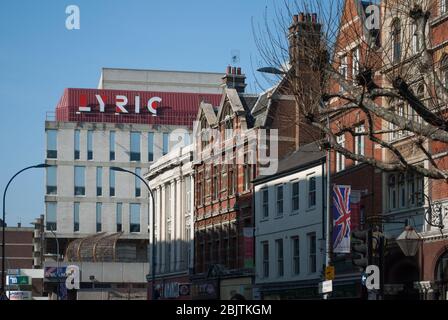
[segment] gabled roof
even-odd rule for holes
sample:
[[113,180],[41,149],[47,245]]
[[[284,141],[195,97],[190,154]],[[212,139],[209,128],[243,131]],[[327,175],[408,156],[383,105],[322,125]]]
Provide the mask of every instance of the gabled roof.
[[205,117],[210,126],[214,126],[217,122],[217,118],[216,114],[215,109],[211,104],[205,102],[201,102],[200,105],[197,118],[198,120],[200,119],[202,114],[204,114]]

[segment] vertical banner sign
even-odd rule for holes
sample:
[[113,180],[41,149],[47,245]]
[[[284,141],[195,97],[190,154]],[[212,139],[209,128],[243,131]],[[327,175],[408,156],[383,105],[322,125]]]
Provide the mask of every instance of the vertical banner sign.
[[350,253],[350,241],[351,219],[350,200],[351,186],[338,185],[334,185],[333,188],[333,253]]
[[252,228],[243,228],[244,246],[244,267],[247,268],[253,268],[254,266],[254,251],[253,253],[254,247],[254,236],[253,238],[254,229]]

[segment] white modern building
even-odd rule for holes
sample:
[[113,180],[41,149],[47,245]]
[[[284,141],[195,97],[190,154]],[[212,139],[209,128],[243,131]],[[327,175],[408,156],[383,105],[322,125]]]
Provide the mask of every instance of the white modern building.
[[[177,146],[189,144],[193,124],[202,100],[217,106],[222,96],[211,92],[221,92],[220,83],[211,81],[206,77],[200,81],[203,73],[188,72],[188,77],[178,78],[175,85],[164,72],[120,70],[126,76],[116,83],[113,77],[103,70],[102,81],[112,80],[114,89],[66,89],[55,110],[55,116],[45,122],[46,138],[46,163],[53,166],[46,169],[45,222],[45,252],[55,253],[59,243],[59,253],[71,262],[132,262],[141,263],[149,261],[148,250],[149,198],[145,185],[132,174],[112,170],[112,166],[122,168],[142,177],[152,164]],[[158,87],[138,85],[138,74],[151,74],[151,83],[159,83]],[[180,267],[181,261],[172,266],[173,270]],[[182,80],[187,84],[180,91]],[[127,81],[128,87],[120,86]]]
[[255,236],[256,274],[255,283],[263,299],[291,299],[316,298],[318,285],[321,277],[325,254],[325,246],[323,230],[326,198],[324,174],[325,170],[325,153],[321,152],[317,144],[313,143],[304,146],[279,162],[279,168],[277,174],[270,176],[260,176],[254,181],[255,189]]
[[149,170],[145,175],[154,194],[156,206],[155,223],[151,220],[149,230],[155,230],[157,252],[156,253],[156,285],[160,290],[162,298],[179,298],[179,290],[173,290],[183,283],[189,283],[189,276],[193,266],[193,253],[194,247],[193,238],[194,222],[193,218],[194,210],[194,190],[193,149],[191,144],[187,146],[175,149],[152,164]]
[[113,68],[103,68],[98,86],[98,89],[120,90],[130,90],[170,92],[182,92],[187,93],[192,92],[196,93],[221,94],[221,88],[223,73],[201,72],[178,71],[158,70],[127,69]]

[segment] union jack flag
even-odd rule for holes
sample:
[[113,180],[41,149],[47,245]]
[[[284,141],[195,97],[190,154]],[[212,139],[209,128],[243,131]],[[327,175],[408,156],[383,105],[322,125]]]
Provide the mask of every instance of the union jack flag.
[[338,253],[350,253],[350,243],[351,221],[350,199],[351,187],[352,186],[334,185],[333,190],[333,252]]

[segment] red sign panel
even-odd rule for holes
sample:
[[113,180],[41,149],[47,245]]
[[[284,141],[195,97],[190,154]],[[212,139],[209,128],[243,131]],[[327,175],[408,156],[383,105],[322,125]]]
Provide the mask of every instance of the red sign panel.
[[56,121],[84,122],[136,123],[147,124],[172,125],[180,125],[191,126],[197,115],[199,104],[203,101],[211,104],[215,106],[219,105],[221,98],[220,94],[177,93],[169,92],[132,91],[114,90],[84,89],[74,89],[70,88],[65,90],[63,95],[58,104],[56,110]]

